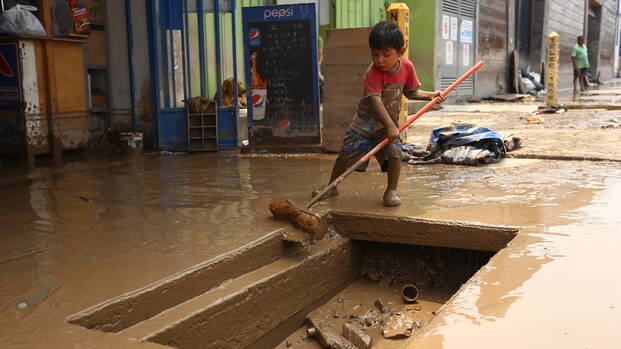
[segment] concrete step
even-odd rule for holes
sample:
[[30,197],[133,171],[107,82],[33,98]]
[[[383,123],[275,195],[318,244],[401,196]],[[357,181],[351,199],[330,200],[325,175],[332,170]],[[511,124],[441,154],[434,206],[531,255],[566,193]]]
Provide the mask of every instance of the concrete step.
[[169,277],[138,290],[129,292],[84,310],[67,318],[68,323],[77,324],[90,329],[96,329],[107,332],[117,332],[143,321],[165,310],[175,306],[204,293],[228,280],[236,278],[296,252],[303,247],[299,244],[286,243],[282,241],[283,229],[270,233],[235,250],[189,268]]
[[363,214],[348,212],[330,211],[330,227],[342,236],[354,240],[394,243],[409,245],[456,248],[470,250],[496,252],[505,247],[516,235],[519,231],[519,227],[493,225],[452,221],[443,221],[430,219]]
[[275,337],[270,343],[279,343],[289,334],[289,330],[273,333],[277,328],[300,312],[303,316],[293,327],[302,325],[305,314],[313,308],[321,300],[334,295],[357,278],[361,260],[356,244],[347,239],[338,238],[331,240],[322,240],[308,249],[280,259],[223,284],[121,332],[122,335],[141,341],[149,341],[178,348],[245,348],[268,335]]

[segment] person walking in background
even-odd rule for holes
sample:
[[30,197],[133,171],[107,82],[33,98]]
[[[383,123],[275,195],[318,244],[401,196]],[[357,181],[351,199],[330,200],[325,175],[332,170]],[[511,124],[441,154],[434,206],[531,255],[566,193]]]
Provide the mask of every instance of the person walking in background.
[[580,84],[580,90],[584,91],[588,89],[588,83],[586,77],[588,68],[590,67],[588,59],[588,51],[585,42],[585,38],[582,36],[577,36],[577,44],[573,46],[571,57],[572,62],[573,66],[574,76],[573,84],[574,90],[574,100],[577,93],[576,81],[578,80]]

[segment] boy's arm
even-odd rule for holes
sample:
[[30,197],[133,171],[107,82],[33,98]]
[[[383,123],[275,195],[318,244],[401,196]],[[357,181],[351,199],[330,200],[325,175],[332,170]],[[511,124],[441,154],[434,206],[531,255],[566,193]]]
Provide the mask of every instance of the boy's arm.
[[387,136],[391,142],[395,140],[399,137],[399,132],[395,124],[389,115],[382,101],[381,97],[377,95],[372,96],[368,97],[370,100],[374,110],[379,122],[386,128],[387,132]]
[[409,68],[407,80],[404,86],[403,92],[405,96],[409,99],[424,100],[432,100],[436,97],[440,97],[440,103],[445,101],[445,97],[442,96],[441,91],[425,91],[420,89],[420,83],[413,65],[410,61],[404,59],[407,68]]
[[440,102],[444,102],[446,99],[443,95],[442,97],[441,91],[425,91],[420,89],[416,89],[416,90],[408,92],[405,93],[405,95],[408,99],[423,100],[431,100],[435,98],[436,97],[440,97]]

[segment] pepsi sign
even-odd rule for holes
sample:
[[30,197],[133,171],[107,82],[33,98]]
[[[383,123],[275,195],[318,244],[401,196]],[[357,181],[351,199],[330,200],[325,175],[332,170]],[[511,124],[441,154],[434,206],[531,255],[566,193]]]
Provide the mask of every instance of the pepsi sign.
[[19,74],[18,57],[18,48],[16,43],[0,43],[0,105],[18,105],[21,103]]
[[244,48],[246,81],[250,86],[248,93],[248,131],[249,149],[268,149],[273,146],[291,146],[296,149],[302,144],[311,144],[316,145],[320,143],[319,92],[317,54],[316,3],[267,6],[242,7]]
[[253,47],[257,47],[261,45],[260,29],[256,28],[250,28],[248,34],[249,41],[248,39],[249,46]]
[[283,17],[289,17],[294,16],[294,12],[292,7],[289,8],[276,9],[268,10],[270,9],[266,9],[264,12],[263,16],[264,20],[270,18],[277,18],[279,19]]
[[252,97],[252,103],[253,107],[258,108],[256,107],[261,107],[264,105],[265,99],[264,95],[260,94],[253,94]]

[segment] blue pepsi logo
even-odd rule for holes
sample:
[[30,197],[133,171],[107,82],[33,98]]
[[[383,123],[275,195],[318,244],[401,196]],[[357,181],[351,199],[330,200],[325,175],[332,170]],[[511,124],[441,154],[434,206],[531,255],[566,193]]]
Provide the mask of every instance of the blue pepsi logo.
[[249,41],[249,45],[254,47],[259,46],[260,46],[261,42],[260,37],[260,30],[257,28],[251,28],[249,31],[248,35]]

